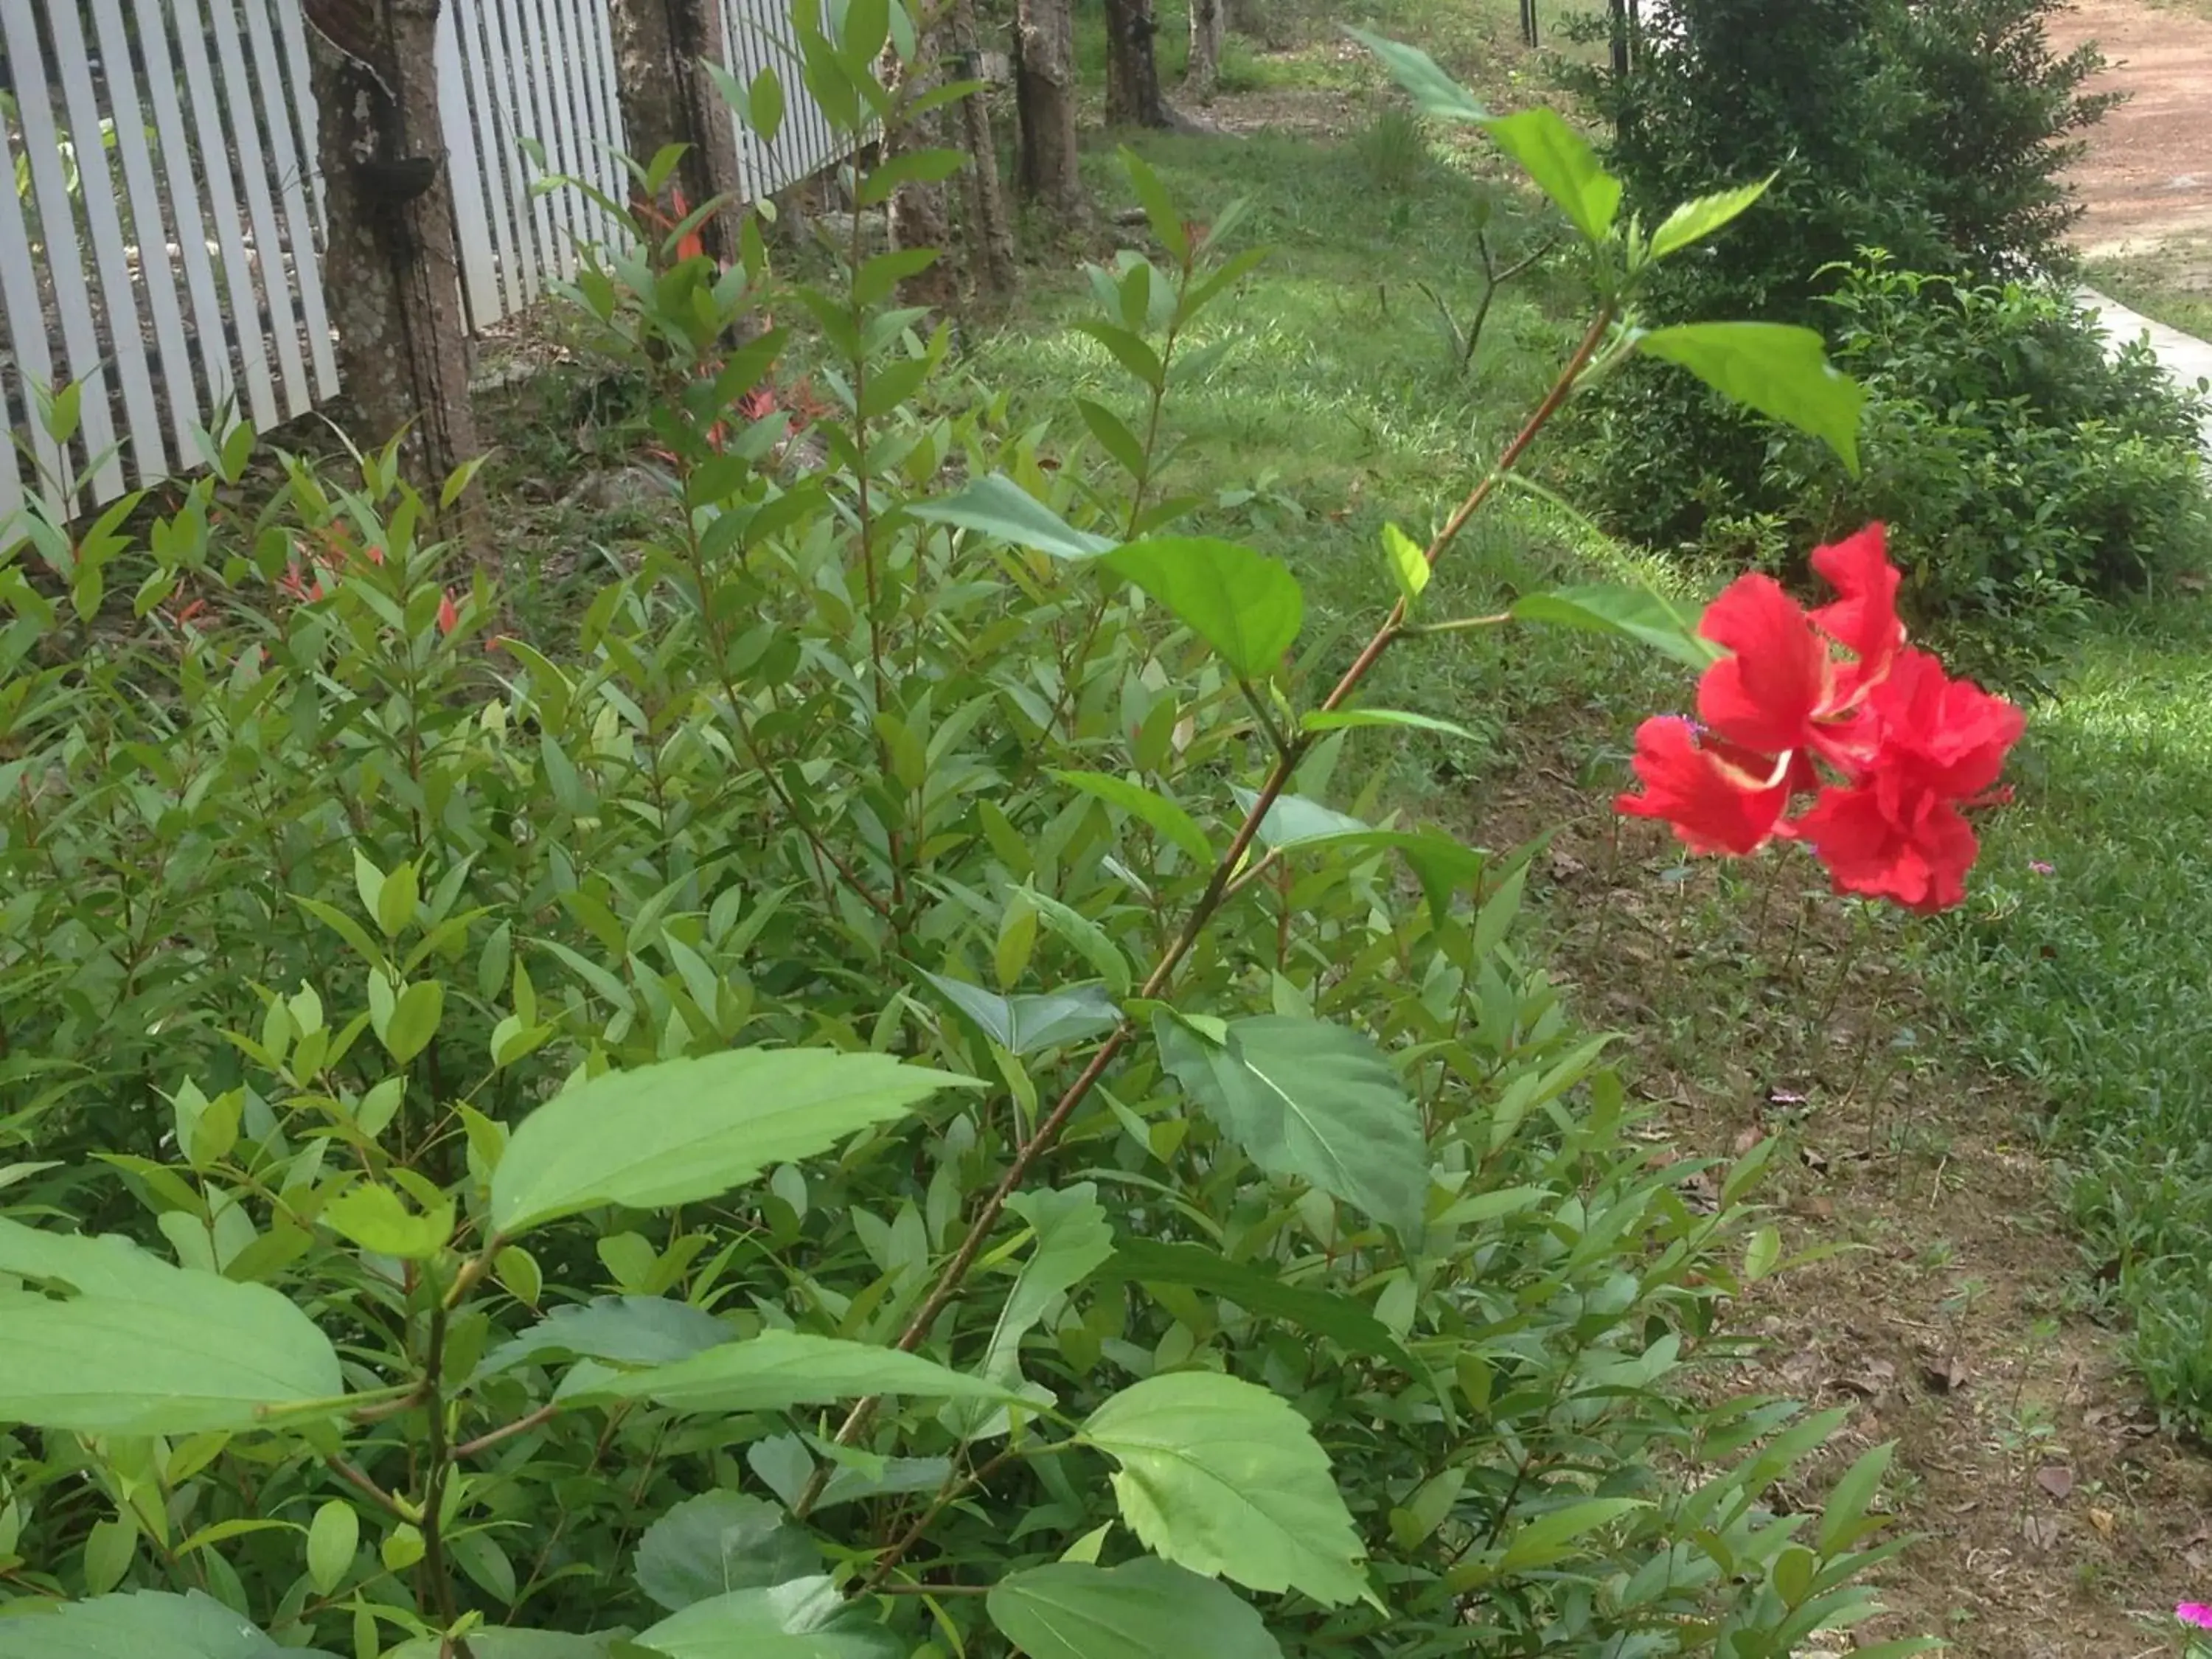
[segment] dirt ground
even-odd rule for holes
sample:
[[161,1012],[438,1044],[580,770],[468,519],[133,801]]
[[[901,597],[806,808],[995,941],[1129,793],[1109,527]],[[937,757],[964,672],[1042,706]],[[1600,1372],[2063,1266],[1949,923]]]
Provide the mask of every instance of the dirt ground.
[[2088,209],[2075,235],[2081,252],[2093,258],[2155,256],[2179,287],[2212,291],[2212,15],[2196,6],[2130,0],[2077,0],[2052,30],[2054,41],[2066,49],[2094,40],[2112,65],[2091,84],[2094,89],[2125,91],[2129,99],[2088,136],[2089,152],[2071,176]]

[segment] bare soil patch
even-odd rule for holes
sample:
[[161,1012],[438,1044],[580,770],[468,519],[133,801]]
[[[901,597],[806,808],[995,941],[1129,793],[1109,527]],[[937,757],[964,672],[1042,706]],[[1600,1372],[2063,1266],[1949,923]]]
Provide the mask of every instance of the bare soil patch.
[[2094,90],[2121,90],[2130,96],[2088,135],[2088,152],[2070,176],[2088,210],[2075,234],[2081,249],[2094,258],[2193,241],[2201,274],[2212,287],[2212,18],[2183,8],[2143,3],[2142,0],[2078,0],[2052,28],[2054,41],[2064,49],[2094,40],[2112,64],[2092,84]]

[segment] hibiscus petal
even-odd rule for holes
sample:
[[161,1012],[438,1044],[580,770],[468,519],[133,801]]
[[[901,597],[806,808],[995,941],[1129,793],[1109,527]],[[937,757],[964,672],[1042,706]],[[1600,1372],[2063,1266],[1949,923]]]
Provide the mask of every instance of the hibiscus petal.
[[1897,613],[1896,598],[1902,578],[1887,555],[1885,526],[1876,522],[1844,540],[1815,549],[1810,556],[1813,567],[1842,597],[1811,612],[1813,622],[1858,659],[1843,676],[1844,702],[1885,678],[1905,641],[1905,630]]
[[2024,732],[2025,716],[2014,705],[1966,681],[1952,679],[1932,656],[1915,649],[1901,653],[1888,680],[1876,692],[1870,703],[1881,727],[1880,765],[1948,799],[1962,800],[1982,793],[1996,782],[2008,752]]
[[1978,854],[1978,842],[1971,827],[1951,804],[1923,789],[1900,788],[1893,775],[1872,782],[1825,790],[1812,808],[1790,826],[1829,870],[1835,890],[1888,899],[1917,913],[1929,914],[1955,906],[1965,899],[1965,878]]
[[1738,578],[1706,609],[1699,632],[1731,653],[1706,669],[1698,689],[1698,714],[1705,724],[1732,744],[1773,757],[1812,746],[1814,719],[1821,714],[1833,688],[1829,650],[1804,610],[1770,577],[1754,574]]
[[1615,804],[1623,814],[1662,819],[1692,853],[1748,854],[1772,836],[1790,795],[1786,783],[1761,787],[1700,746],[1688,722],[1678,718],[1657,717],[1645,720],[1638,729],[1633,765],[1646,793],[1620,794]]

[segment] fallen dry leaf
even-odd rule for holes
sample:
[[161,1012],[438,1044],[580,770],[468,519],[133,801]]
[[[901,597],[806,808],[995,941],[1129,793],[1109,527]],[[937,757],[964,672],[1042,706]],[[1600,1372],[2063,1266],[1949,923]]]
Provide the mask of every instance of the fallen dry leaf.
[[2063,1502],[2074,1490],[2075,1478],[2071,1470],[2064,1465],[2045,1465],[2036,1472],[2035,1480],[2052,1498]]

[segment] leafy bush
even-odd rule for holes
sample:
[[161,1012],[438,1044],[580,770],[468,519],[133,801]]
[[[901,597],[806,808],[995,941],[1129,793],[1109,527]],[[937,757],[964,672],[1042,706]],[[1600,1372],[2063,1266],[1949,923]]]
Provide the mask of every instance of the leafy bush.
[[[1427,627],[1498,626],[1418,610],[1428,571],[1611,335],[1602,313],[1521,438],[1425,549],[1393,532],[1401,605],[1340,675],[1299,657],[1300,585],[1259,551],[1166,532],[1188,504],[1158,499],[1163,415],[1194,318],[1244,270],[1131,163],[1164,257],[1097,270],[1097,337],[1132,374],[1128,402],[1079,411],[1109,473],[1058,468],[999,409],[933,401],[947,337],[895,298],[927,253],[878,254],[827,289],[783,285],[752,234],[727,273],[649,236],[586,267],[574,301],[603,347],[655,380],[647,417],[668,487],[663,527],[566,623],[520,637],[384,453],[343,486],[291,459],[272,499],[238,506],[248,437],[137,541],[129,501],[79,537],[36,520],[0,591],[17,620],[0,636],[5,1030],[0,1373],[0,1659],[125,1648],[191,1659],[347,1644],[360,1659],[1026,1654],[1038,1659],[1466,1650],[1787,1656],[1814,1631],[1864,1616],[1883,1449],[1845,1473],[1818,1521],[1768,1507],[1839,1416],[1682,1390],[1730,1293],[1783,1264],[1747,1200],[1767,1148],[1713,1173],[1708,1213],[1642,1136],[1621,1082],[1512,939],[1522,867],[1375,813],[1347,746],[1359,727],[1425,719],[1358,703],[1366,668]],[[787,466],[772,376],[786,334],[725,346],[769,302],[818,328],[823,465]],[[889,22],[860,3],[805,45],[810,86],[851,127],[901,113],[872,75]],[[1611,248],[1603,180],[1558,118],[1532,114],[1501,134]],[[1703,653],[1649,596],[1579,592],[1528,609]],[[1818,412],[1828,383],[1795,356],[1766,367],[1766,401]],[[863,204],[945,159],[905,154],[858,184]],[[1675,356],[1712,374],[1723,339],[1688,331]]]

